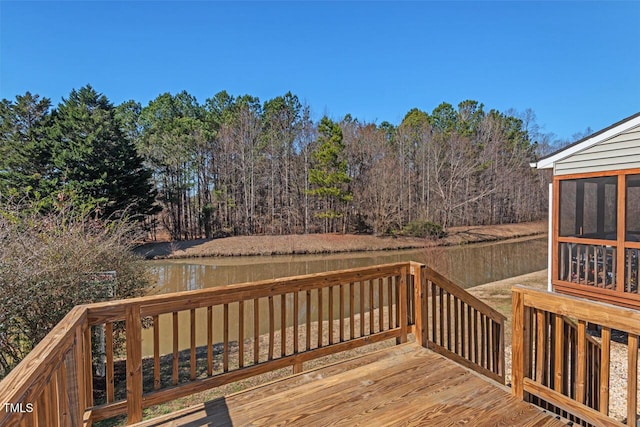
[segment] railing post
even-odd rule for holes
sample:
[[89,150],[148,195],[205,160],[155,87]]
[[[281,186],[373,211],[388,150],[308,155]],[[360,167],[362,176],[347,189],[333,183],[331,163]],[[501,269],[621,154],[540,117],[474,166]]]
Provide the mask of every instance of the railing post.
[[521,291],[514,289],[512,292],[512,394],[519,399],[524,400],[524,353],[525,349],[524,336],[524,297]]
[[564,343],[566,338],[564,332],[564,320],[562,315],[555,314],[554,324],[555,322],[554,351],[554,367],[553,365],[554,374],[553,378],[554,388],[558,393],[562,393],[564,378],[564,360],[565,356],[564,347]]
[[407,282],[408,267],[402,267],[400,274],[399,299],[398,297],[400,331],[401,335],[396,340],[397,344],[407,343],[408,326],[407,311],[408,300],[407,298],[408,280]]
[[586,322],[582,320],[578,320],[577,335],[577,372],[575,396],[574,399],[580,403],[585,405],[586,385],[586,376],[587,360],[586,353],[587,355],[586,342]]
[[127,356],[126,363],[127,375],[126,384],[127,406],[127,423],[131,424],[142,421],[142,363],[141,324],[140,305],[129,305],[126,309],[126,352]]
[[[63,368],[61,377],[66,386],[64,394],[60,392],[60,399],[66,399],[66,410],[60,411],[63,419],[71,425],[77,425],[81,423],[83,413],[85,408],[84,393],[84,368],[83,364],[84,360],[83,353],[82,333],[80,325],[75,329],[75,339],[72,350],[63,357],[62,362]],[[42,418],[38,421],[46,422],[49,415],[43,412],[52,409],[42,407],[39,411],[43,411]]]
[[[78,393],[77,398],[79,421],[84,417],[84,412],[93,402],[89,398],[88,394],[91,389],[91,382],[93,379],[91,361],[91,328],[86,321],[76,328],[75,363],[74,368],[76,372],[76,389]],[[87,343],[87,335],[89,335],[89,340]],[[73,383],[69,385],[73,388]],[[89,330],[89,334],[85,333]],[[86,389],[88,385],[90,388]]]
[[83,342],[84,348],[83,354],[84,358],[85,375],[84,373],[85,384],[84,388],[85,394],[85,406],[82,410],[93,406],[93,376],[92,353],[92,328],[87,323],[84,328],[84,338]]
[[413,295],[415,314],[415,335],[417,343],[425,348],[427,340],[426,331],[428,330],[426,322],[428,318],[427,307],[425,276],[424,266],[416,263],[410,263],[410,272],[414,279],[414,295]]
[[500,330],[498,336],[499,341],[498,346],[498,373],[502,379],[504,385],[505,373],[505,324],[504,320],[499,323]]
[[627,424],[630,426],[637,426],[637,405],[638,383],[637,379],[638,367],[638,335],[632,334],[628,334],[628,370],[627,368],[628,376],[627,405]]

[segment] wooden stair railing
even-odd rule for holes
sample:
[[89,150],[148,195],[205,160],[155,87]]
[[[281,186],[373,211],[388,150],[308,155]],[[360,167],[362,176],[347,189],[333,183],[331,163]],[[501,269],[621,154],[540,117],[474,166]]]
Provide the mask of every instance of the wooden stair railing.
[[423,294],[427,296],[423,304],[423,342],[425,346],[463,365],[503,384],[505,383],[504,346],[504,326],[505,316],[467,292],[445,277],[430,268],[426,267],[424,273]]
[[[513,290],[512,392],[515,396],[553,411],[581,425],[607,426],[624,425],[609,415],[609,405],[611,334],[614,329],[628,334],[627,372],[628,376],[627,399],[627,425],[637,426],[637,379],[638,337],[640,333],[640,311],[563,295],[516,286]],[[601,332],[600,342],[588,335],[587,324],[596,325]]]
[[[414,332],[419,343],[504,384],[504,317],[434,271],[418,263],[404,262],[377,266],[286,278],[193,291],[107,302],[76,307],[51,332],[0,384],[0,402],[32,406],[32,411],[21,412],[0,408],[0,425],[55,426],[89,424],[126,413],[128,423],[140,422],[144,408],[288,366],[295,373],[302,371],[304,362],[384,340],[395,339],[396,343],[406,342],[408,333]],[[104,367],[103,378],[95,373],[101,363]],[[98,345],[98,337],[104,337],[104,345]]]

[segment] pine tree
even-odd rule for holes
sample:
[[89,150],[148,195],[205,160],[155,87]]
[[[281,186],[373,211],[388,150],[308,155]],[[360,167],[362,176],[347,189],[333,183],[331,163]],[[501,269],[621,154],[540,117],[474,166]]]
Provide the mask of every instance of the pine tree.
[[49,193],[53,184],[48,173],[51,169],[50,160],[50,148],[46,139],[46,128],[50,123],[50,100],[27,92],[23,96],[17,95],[15,103],[4,99],[0,104],[0,194],[24,196],[34,192],[41,196]]
[[[337,219],[344,218],[346,205],[353,197],[347,186],[350,181],[347,171],[347,162],[341,158],[344,148],[342,131],[339,125],[325,116],[321,121],[318,127],[318,145],[312,154],[314,165],[309,174],[309,181],[312,187],[309,193],[317,198],[321,206],[315,217],[324,219],[324,232],[333,232],[337,230]],[[346,224],[343,220],[343,232]]]

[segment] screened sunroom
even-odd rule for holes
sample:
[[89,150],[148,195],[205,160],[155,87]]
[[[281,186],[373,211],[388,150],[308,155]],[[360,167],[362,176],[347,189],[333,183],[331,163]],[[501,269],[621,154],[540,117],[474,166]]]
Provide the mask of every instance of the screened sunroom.
[[640,309],[640,294],[638,286],[640,279],[639,263],[640,247],[640,112],[535,163],[538,169],[553,169],[553,183],[551,187],[550,222],[550,286],[554,291]]

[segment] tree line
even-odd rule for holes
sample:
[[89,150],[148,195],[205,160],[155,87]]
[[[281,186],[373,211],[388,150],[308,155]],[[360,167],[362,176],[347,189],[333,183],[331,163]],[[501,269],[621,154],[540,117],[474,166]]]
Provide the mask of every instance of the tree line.
[[348,232],[392,234],[415,222],[428,222],[443,226],[510,223],[540,219],[546,214],[547,176],[529,167],[529,162],[548,147],[539,134],[532,111],[521,114],[486,109],[479,101],[467,100],[455,106],[442,102],[430,113],[413,108],[397,126],[385,121],[379,124],[362,122],[348,114],[340,120],[325,117],[314,123],[309,106],[302,104],[296,95],[288,93],[263,102],[251,95],[233,96],[223,90],[202,103],[185,91],[173,95],[165,92],[144,106],[133,99],[116,106],[89,85],[72,92],[54,109],[50,100],[28,92],[12,101],[3,99],[0,105],[0,194],[39,200],[43,210],[72,205],[102,217],[123,214],[143,219],[151,231],[166,229],[174,240],[237,235]]

